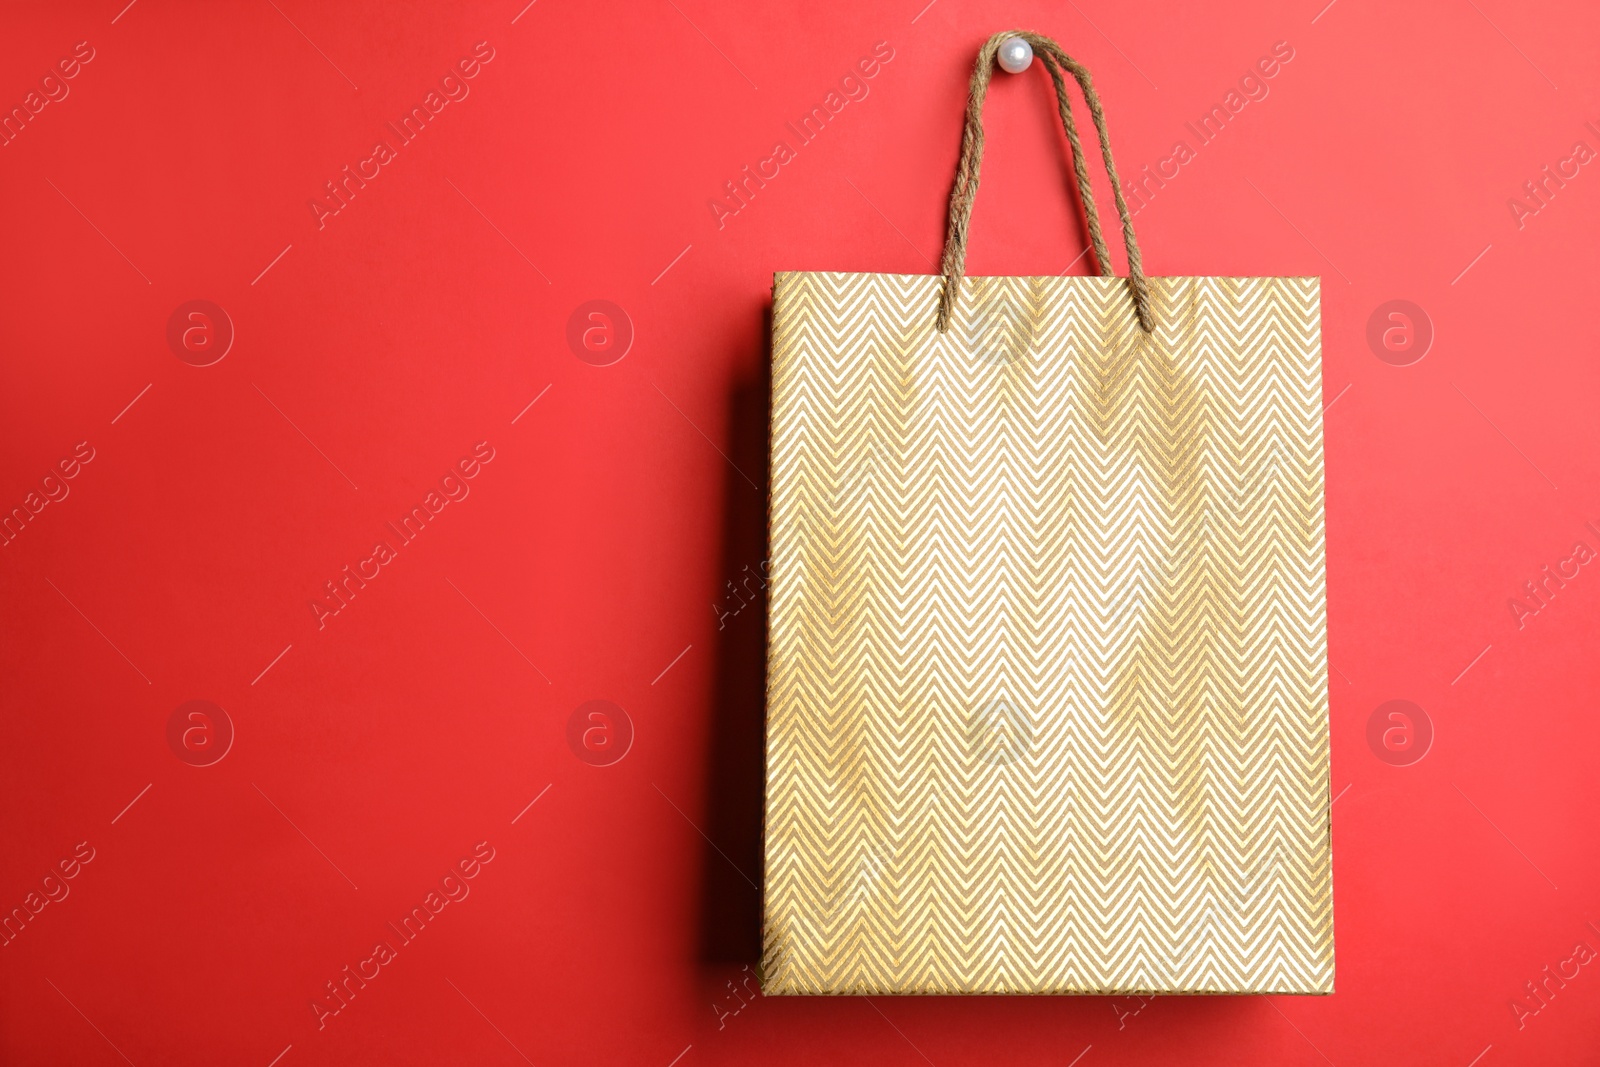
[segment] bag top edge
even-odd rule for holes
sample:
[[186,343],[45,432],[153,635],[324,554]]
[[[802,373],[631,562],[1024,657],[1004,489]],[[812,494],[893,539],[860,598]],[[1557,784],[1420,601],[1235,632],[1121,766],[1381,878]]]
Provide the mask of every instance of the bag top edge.
[[[780,270],[773,273],[774,280],[805,276],[863,277],[875,276],[941,281],[943,276],[938,274],[832,270]],[[1146,275],[1148,281],[1224,280],[1247,281],[1272,280],[1297,281],[1322,281],[1322,275]],[[972,275],[964,275],[964,280],[1019,279],[1031,281],[1081,281],[1126,282],[1126,276],[1078,275]]]

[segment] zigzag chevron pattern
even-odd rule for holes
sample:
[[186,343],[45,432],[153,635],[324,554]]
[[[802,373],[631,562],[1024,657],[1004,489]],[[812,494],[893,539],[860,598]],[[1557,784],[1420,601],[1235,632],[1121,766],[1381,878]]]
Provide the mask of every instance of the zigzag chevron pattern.
[[939,277],[805,272],[775,277],[772,540],[765,861],[765,992],[776,994],[1136,992],[1331,993],[1333,972],[1318,278],[1151,278],[1157,333],[1142,334],[1120,278],[966,278],[950,333],[933,330]]

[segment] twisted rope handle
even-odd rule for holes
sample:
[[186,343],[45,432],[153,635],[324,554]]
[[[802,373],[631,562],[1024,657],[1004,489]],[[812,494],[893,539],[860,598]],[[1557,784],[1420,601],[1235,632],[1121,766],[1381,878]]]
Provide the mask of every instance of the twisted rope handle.
[[977,191],[984,146],[982,111],[1000,44],[1015,36],[1028,42],[1045,67],[1054,85],[1059,111],[1072,152],[1077,187],[1084,206],[1091,241],[1102,277],[1113,276],[1109,252],[1103,235],[1081,143],[1062,71],[1070,72],[1082,90],[1096,129],[1102,157],[1109,175],[1121,223],[1130,272],[1127,281],[1134,300],[1140,326],[1148,333],[1154,330],[1148,285],[1129,213],[1113,161],[1103,109],[1087,69],[1068,56],[1053,39],[1027,31],[1006,31],[992,36],[980,49],[970,84],[960,158],[950,203],[947,235],[940,267],[944,278],[938,310],[937,329],[947,332],[963,274],[971,214]]

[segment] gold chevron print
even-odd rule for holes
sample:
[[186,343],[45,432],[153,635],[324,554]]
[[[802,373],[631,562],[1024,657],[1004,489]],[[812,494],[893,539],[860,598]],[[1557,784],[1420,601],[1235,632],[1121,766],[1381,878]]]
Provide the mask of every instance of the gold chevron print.
[[1318,278],[1150,278],[1156,332],[1141,331],[1124,280],[1098,277],[965,278],[949,333],[935,331],[939,276],[800,272],[775,276],[772,478],[763,975],[767,994],[1010,993],[1332,993],[1333,970],[1319,287]]

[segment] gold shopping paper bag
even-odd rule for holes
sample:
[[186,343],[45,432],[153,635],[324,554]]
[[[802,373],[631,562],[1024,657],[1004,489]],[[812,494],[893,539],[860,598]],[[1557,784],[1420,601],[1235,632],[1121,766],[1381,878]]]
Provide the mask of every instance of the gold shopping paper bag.
[[[1144,278],[1126,204],[1117,194],[1131,276],[1112,278],[1063,73],[1082,86],[1110,169],[1104,117],[1086,71],[1044,36],[997,34],[978,54],[941,276],[807,272],[776,275],[764,911],[766,993],[1331,993],[1333,968],[1318,278]],[[982,152],[981,106],[998,47],[1011,35],[1026,39],[1053,79],[1102,276],[962,278],[967,230]]]

